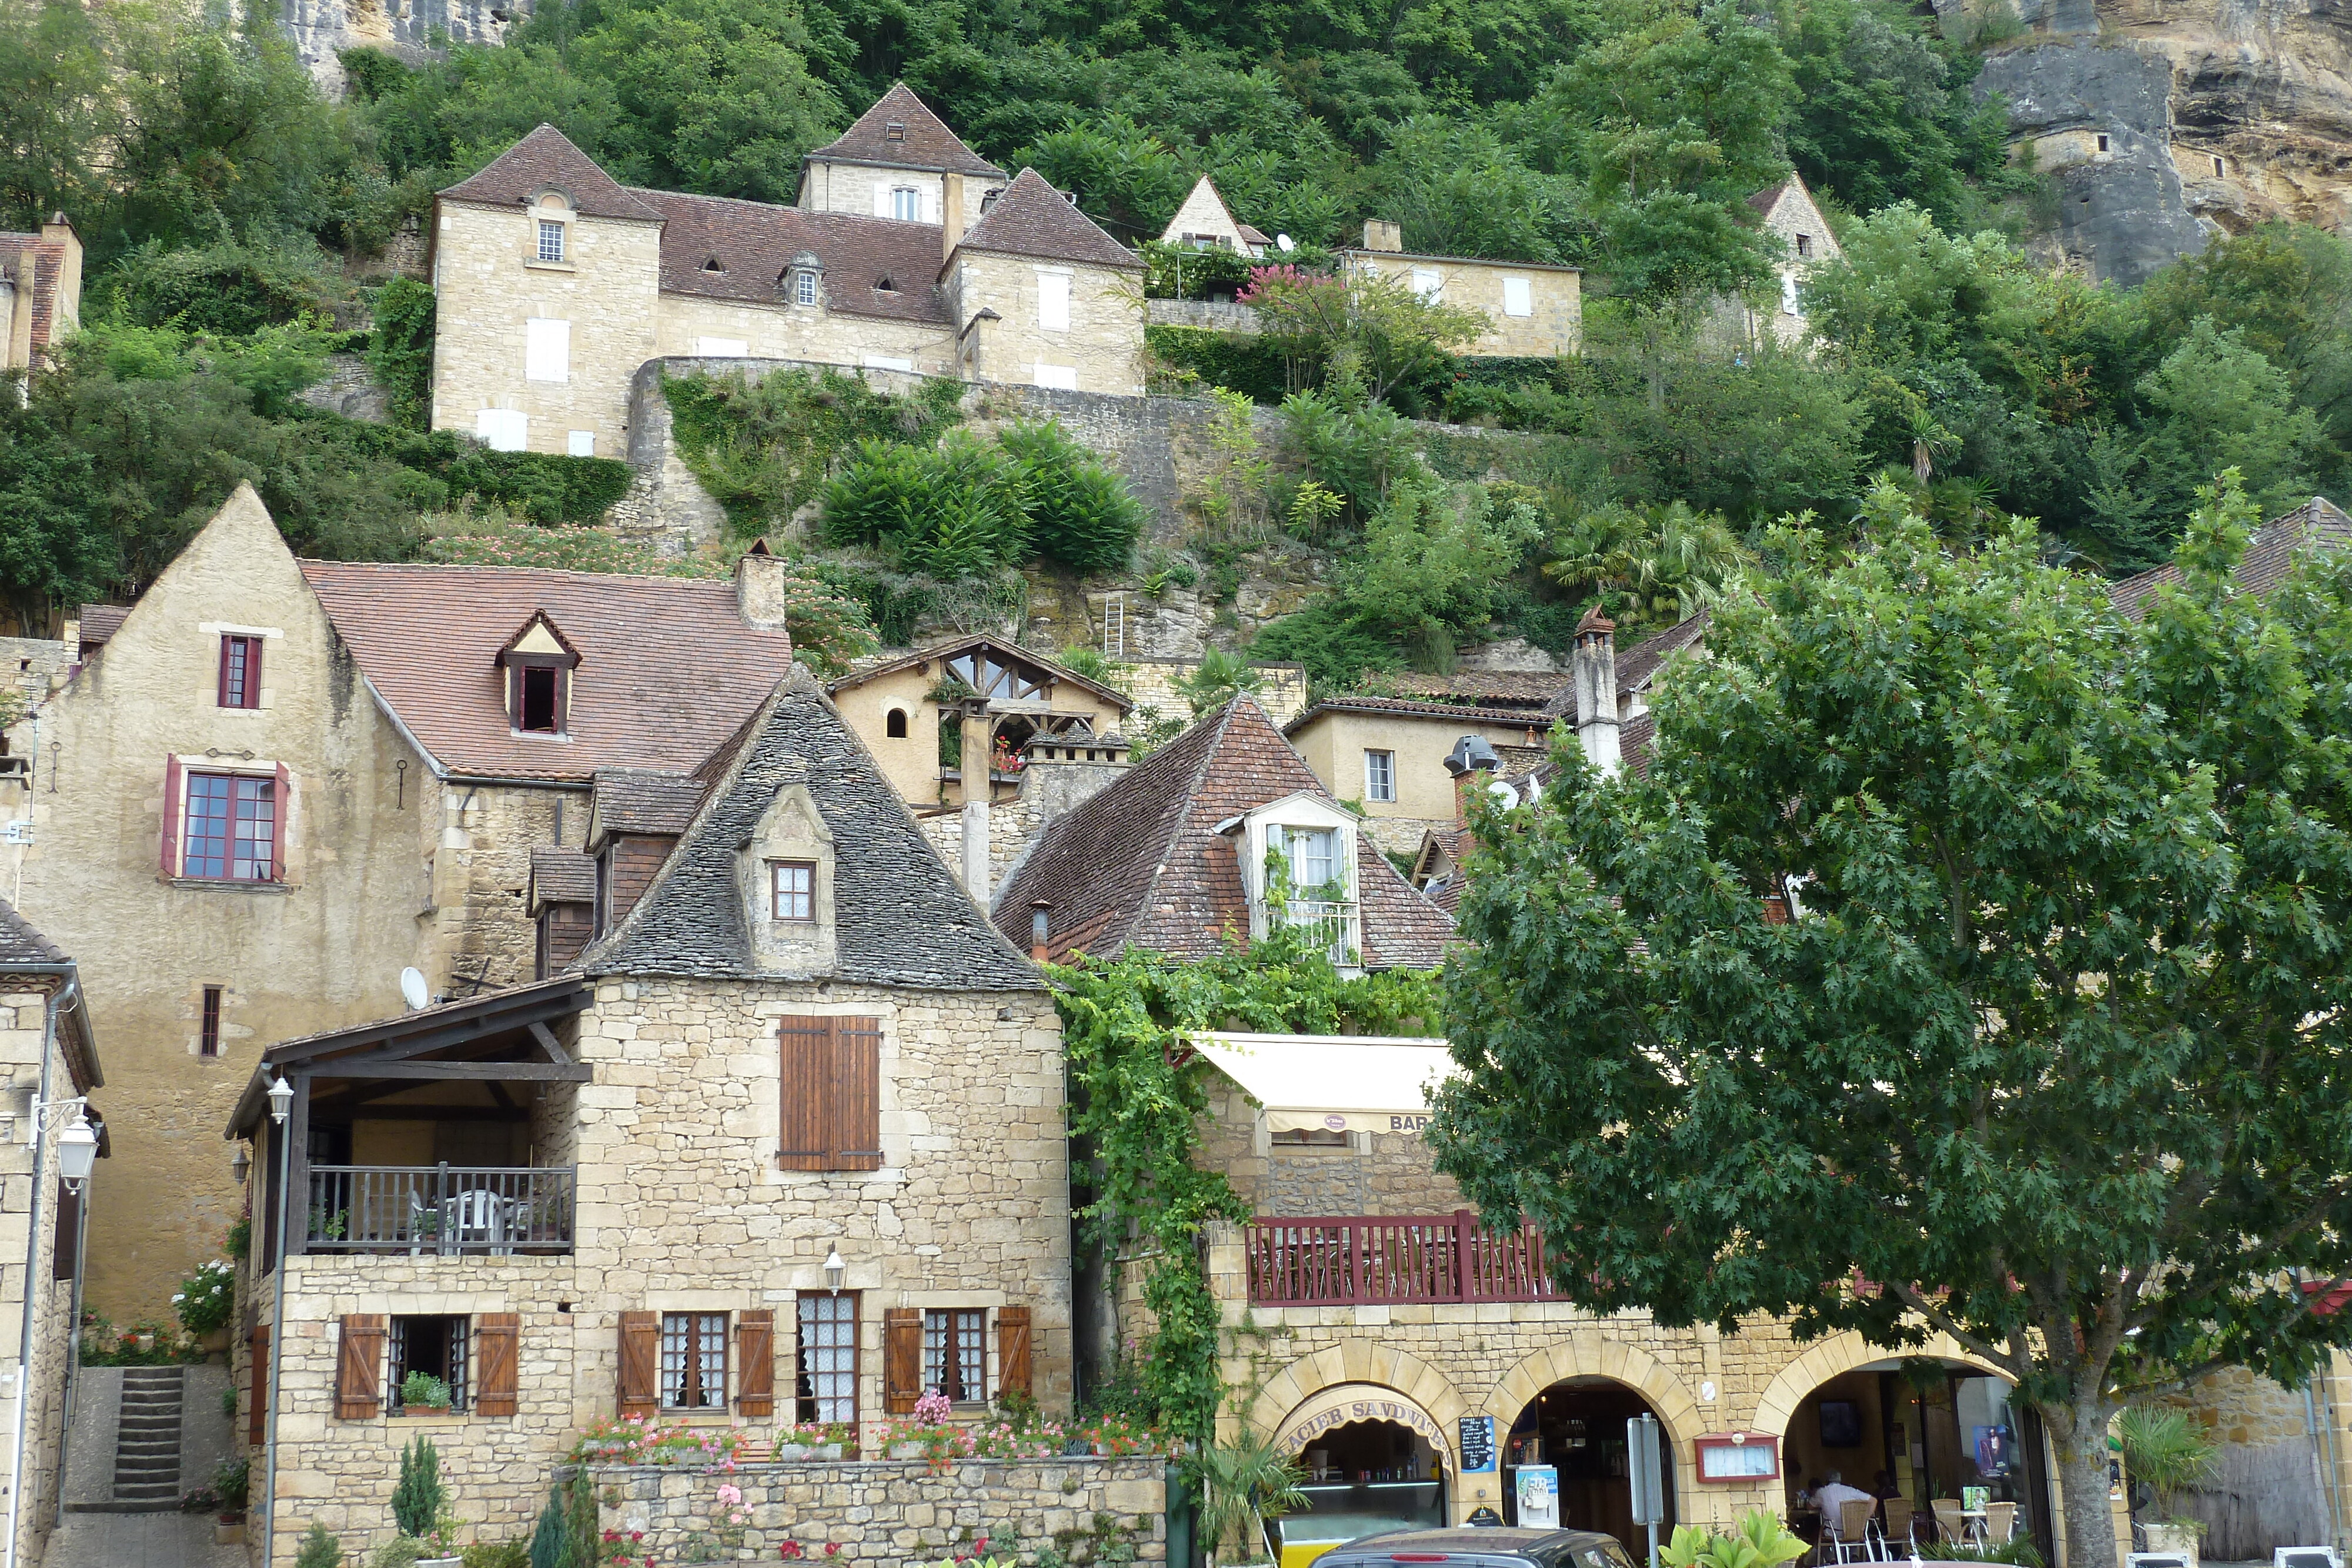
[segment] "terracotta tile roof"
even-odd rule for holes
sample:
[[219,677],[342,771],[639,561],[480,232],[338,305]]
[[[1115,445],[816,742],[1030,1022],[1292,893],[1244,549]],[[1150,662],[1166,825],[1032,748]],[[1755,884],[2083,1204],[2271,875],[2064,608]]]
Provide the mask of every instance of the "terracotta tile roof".
[[0,967],[25,965],[50,966],[66,964],[73,961],[5,901],[0,901]]
[[988,211],[963,235],[957,247],[1141,271],[1143,265],[1138,256],[1094,224],[1034,169],[1024,169]]
[[528,902],[530,913],[535,915],[542,904],[552,903],[593,903],[595,896],[595,861],[586,853],[548,846],[533,846],[530,854],[530,883]]
[[654,221],[662,215],[621,184],[553,126],[542,123],[471,177],[437,193],[444,199],[486,204],[520,206],[550,187],[563,192],[580,214]]
[[1571,677],[1564,673],[1505,672],[1490,673],[1458,672],[1453,674],[1401,674],[1383,676],[1383,682],[1392,695],[1422,700],[1451,700],[1472,706],[1539,708],[1569,688]]
[[591,846],[614,834],[679,835],[686,830],[706,792],[706,782],[691,773],[638,768],[598,768],[593,779]]
[[1323,712],[1381,714],[1419,720],[1471,720],[1492,724],[1523,725],[1538,732],[1549,727],[1550,719],[1540,712],[1422,701],[1407,698],[1346,695],[1319,701],[1284,727],[1284,735],[1295,735]]
[[[904,84],[895,84],[839,138],[806,155],[807,162],[851,162],[890,167],[1003,177],[1005,172],[975,153]],[[894,123],[902,128],[901,140],[890,140],[890,128]]]
[[[2268,594],[2286,577],[2297,556],[2308,549],[2352,547],[2352,517],[2322,497],[2317,497],[2266,524],[2254,534],[2237,570],[2236,581],[2242,589],[2259,597]],[[2145,601],[2158,588],[2181,582],[2179,568],[2167,564],[2120,580],[2109,587],[2110,601],[2127,617],[2137,620],[2145,612]]]
[[1045,674],[1057,683],[1067,683],[1089,692],[1125,715],[1134,706],[1132,699],[1124,692],[1076,672],[1039,653],[1003,638],[985,633],[954,638],[905,653],[876,656],[861,661],[826,687],[833,695],[866,683],[880,675],[913,666],[952,660],[975,651],[984,653],[993,666],[1024,666]]
[[[730,583],[722,580],[626,577],[527,568],[395,565],[302,561],[303,573],[377,693],[435,759],[454,773],[585,782],[604,768],[684,768],[699,761],[756,709],[792,664],[789,634],[745,626]],[[581,653],[567,704],[568,737],[518,736],[510,727],[497,656],[508,635],[536,610],[544,610]]]
[[938,323],[951,323],[952,316],[936,284],[941,263],[941,230],[938,225],[699,195],[638,190],[630,193],[665,219],[660,249],[660,287],[666,292],[774,305],[783,302],[782,276],[797,256],[813,252],[822,264],[827,309],[843,313]]
[[1044,984],[1034,967],[993,928],[956,881],[866,750],[805,670],[793,666],[740,735],[729,737],[727,761],[685,834],[642,897],[617,927],[583,953],[579,967],[586,973],[760,978],[744,921],[737,858],[778,794],[794,784],[806,787],[834,840],[836,959],[830,977],[862,983],[955,990],[1034,990]]
[[1636,777],[1646,777],[1654,747],[1654,714],[1646,712],[1620,725],[1619,740],[1622,766],[1625,772]]
[[79,635],[80,650],[85,653],[108,642],[120,628],[130,612],[130,607],[101,604],[83,604],[79,611]]
[[[1328,802],[1334,799],[1251,697],[1240,695],[1046,828],[996,897],[995,918],[1009,939],[1026,941],[1033,900],[1050,902],[1048,954],[1059,959],[1077,950],[1110,956],[1130,946],[1188,960],[1207,956],[1250,925],[1247,901],[1234,836],[1216,832],[1217,823],[1302,791]],[[1363,957],[1367,967],[1433,967],[1442,961],[1453,929],[1444,914],[1415,892],[1375,846],[1370,833],[1358,833],[1358,883],[1362,912]]]

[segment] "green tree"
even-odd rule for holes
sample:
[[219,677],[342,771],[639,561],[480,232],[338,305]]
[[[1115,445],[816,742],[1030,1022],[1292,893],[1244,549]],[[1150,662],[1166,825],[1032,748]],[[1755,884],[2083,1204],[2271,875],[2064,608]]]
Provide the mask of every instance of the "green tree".
[[321,1523],[313,1521],[300,1542],[295,1568],[342,1568],[343,1555],[341,1547]]
[[[2253,516],[2230,475],[2179,552],[2183,581],[2126,621],[2097,580],[2045,565],[2032,528],[2013,526],[1978,555],[1949,556],[1891,488],[1873,492],[1866,548],[1843,559],[1800,519],[1771,537],[1787,570],[1722,604],[1705,660],[1678,667],[1657,698],[1657,745],[1645,778],[1601,779],[1569,747],[1547,809],[1482,816],[1483,859],[1460,917],[1469,945],[1449,967],[1446,1031],[1467,1076],[1441,1091],[1433,1143],[1493,1225],[1540,1224],[1558,1289],[1593,1312],[1645,1308],[1668,1325],[1785,1314],[1801,1339],[1847,1329],[1895,1348],[1942,1331],[2011,1378],[2053,1436],[2071,1551],[2095,1563],[2114,1552],[2105,1443],[2109,1418],[2139,1393],[2233,1363],[2294,1385],[2352,1334],[2352,1318],[2313,1312],[2299,1280],[2352,1276],[2352,1092],[2344,1076],[2352,985],[2340,957],[2352,894],[2352,561],[2321,556],[2266,601],[2232,591]],[[1764,901],[1786,893],[1800,917],[1776,923]]]
[[391,1501],[396,1529],[404,1536],[420,1539],[431,1534],[446,1511],[447,1498],[440,1476],[437,1451],[430,1439],[419,1435],[404,1448],[397,1482]]
[[1719,514],[1696,511],[1680,501],[1638,508],[1616,503],[1583,513],[1556,538],[1543,571],[1579,602],[1593,601],[1616,622],[1624,640],[1673,624],[1697,612],[1749,558]]
[[1411,647],[1425,668],[1446,666],[1458,634],[1483,628],[1492,616],[1501,587],[1517,574],[1527,549],[1539,538],[1543,523],[1535,507],[1522,497],[1498,500],[1481,486],[1452,490],[1433,476],[1417,476],[1391,486],[1384,502],[1367,525],[1360,554],[1345,569],[1340,599],[1365,624],[1381,629]]
[[[2176,516],[2192,501],[2200,478],[2223,465],[2240,470],[2260,514],[2277,515],[2310,494],[2309,461],[2320,433],[2313,412],[2294,406],[2288,376],[2244,341],[2238,330],[2220,331],[2210,319],[2200,318],[2179,343],[2138,385],[2148,429],[2139,452],[2146,469],[2141,489],[2159,516]],[[2136,567],[2161,558],[2160,541],[2116,541],[2141,548],[2118,549],[2119,566]]]

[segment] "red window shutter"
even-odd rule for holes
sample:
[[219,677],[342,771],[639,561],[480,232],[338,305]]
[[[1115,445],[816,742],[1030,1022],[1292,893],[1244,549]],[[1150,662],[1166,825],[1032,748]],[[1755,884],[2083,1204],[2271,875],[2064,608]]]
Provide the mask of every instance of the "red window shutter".
[[247,1442],[249,1447],[259,1447],[266,1442],[269,1390],[270,1328],[264,1323],[254,1328],[249,1344],[248,1415]]
[[257,636],[247,639],[245,676],[245,706],[257,710],[261,706],[259,696],[261,686],[263,653],[266,638]]
[[179,851],[183,805],[182,799],[183,771],[177,754],[167,754],[167,766],[164,782],[161,844],[161,872],[166,877],[177,876],[180,867]]
[[831,1103],[827,1090],[833,1020],[825,1018],[787,1017],[779,1019],[781,1112],[779,1157],[782,1169],[814,1171],[829,1169],[834,1145],[830,1124]]
[[877,1171],[882,1165],[879,1133],[879,1058],[881,1031],[878,1019],[842,1018],[834,1019],[832,1113],[835,1170]]
[[289,881],[286,862],[286,849],[291,805],[290,772],[282,762],[276,767],[272,831],[272,880],[282,883]]
[[652,1312],[634,1311],[621,1312],[617,1401],[620,1416],[652,1416],[656,1410],[659,1314]]
[[1017,1391],[1025,1395],[1031,1391],[1031,1312],[1027,1306],[1006,1306],[998,1309],[998,1388],[1000,1395]]
[[747,1416],[766,1416],[773,1414],[774,1361],[774,1315],[772,1310],[740,1312],[737,1316],[739,1376],[737,1406],[739,1413]]
[[899,1415],[910,1413],[921,1394],[922,1318],[919,1309],[890,1308],[884,1312],[884,1406],[886,1414]]
[[81,1196],[60,1180],[58,1189],[57,1227],[53,1249],[53,1280],[72,1280],[79,1272],[79,1249],[80,1234]]
[[473,1331],[476,1361],[474,1414],[487,1417],[512,1416],[517,1414],[519,1382],[519,1313],[485,1313],[476,1317]]
[[216,706],[228,706],[230,697],[230,674],[236,639],[223,635],[218,640],[218,663],[216,681]]
[[346,1420],[373,1419],[381,1406],[381,1383],[388,1321],[383,1314],[348,1314],[341,1319],[336,1395],[336,1417]]

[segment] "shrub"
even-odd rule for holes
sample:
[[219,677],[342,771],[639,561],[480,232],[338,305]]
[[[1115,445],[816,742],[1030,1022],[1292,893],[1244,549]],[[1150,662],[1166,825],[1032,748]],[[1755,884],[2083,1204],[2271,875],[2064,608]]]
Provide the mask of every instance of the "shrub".
[[435,292],[427,283],[398,277],[378,290],[373,301],[374,325],[366,357],[376,380],[388,390],[392,421],[405,428],[423,432],[429,425],[430,380],[436,332]]
[[529,1568],[565,1568],[568,1540],[564,1511],[560,1493],[551,1493],[539,1519],[529,1550]]
[[437,1451],[429,1439],[419,1435],[404,1448],[398,1480],[391,1501],[396,1527],[404,1537],[421,1538],[435,1529],[446,1507],[447,1498],[439,1475]]
[[1013,425],[998,434],[998,445],[1011,462],[1028,518],[1031,543],[1037,553],[1081,572],[1114,572],[1126,567],[1145,522],[1144,509],[1118,477],[1052,420],[1040,423]]
[[343,1555],[341,1547],[321,1523],[313,1521],[299,1547],[295,1568],[342,1568]]
[[501,1542],[478,1542],[466,1547],[461,1554],[463,1568],[531,1568],[530,1547],[528,1543],[519,1541]]
[[413,1371],[406,1375],[399,1387],[403,1405],[429,1408],[444,1408],[450,1405],[452,1397],[450,1385],[446,1381],[420,1371]]
[[214,1472],[212,1490],[218,1497],[220,1507],[226,1511],[242,1513],[247,1507],[250,1492],[250,1462],[246,1457],[222,1462]]
[[188,1333],[202,1336],[226,1326],[235,1307],[235,1268],[225,1260],[214,1260],[202,1264],[182,1281],[173,1299],[176,1314]]
[[142,327],[170,327],[188,332],[235,338],[312,317],[331,317],[350,308],[349,291],[320,251],[307,246],[273,248],[225,239],[199,248],[171,248],[153,239],[124,255],[95,282],[92,319],[110,318]]
[[1262,337],[1182,326],[1153,325],[1146,327],[1146,346],[1153,356],[1181,375],[1187,372],[1201,382],[1243,393],[1260,404],[1278,404],[1289,391],[1285,360],[1279,346]]
[[1309,605],[1265,626],[1249,646],[1249,656],[1260,663],[1286,662],[1303,664],[1317,693],[1349,688],[1360,683],[1367,674],[1402,668],[1403,660],[1401,645],[1333,600]]

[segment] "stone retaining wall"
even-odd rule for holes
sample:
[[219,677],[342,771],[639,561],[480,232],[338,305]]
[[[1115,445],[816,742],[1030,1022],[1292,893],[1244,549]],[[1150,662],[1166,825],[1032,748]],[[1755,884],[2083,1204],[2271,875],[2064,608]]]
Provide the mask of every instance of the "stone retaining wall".
[[[812,1461],[748,1465],[724,1474],[675,1467],[593,1467],[587,1472],[598,1491],[600,1529],[636,1538],[629,1549],[662,1563],[774,1563],[784,1542],[797,1542],[814,1568],[891,1568],[941,1561],[950,1545],[987,1536],[994,1552],[1016,1539],[1025,1557],[1051,1544],[1074,1566],[1122,1560],[1129,1544],[1139,1564],[1166,1562],[1164,1462],[1157,1458],[1062,1458],[1054,1459],[959,1462],[936,1474],[922,1461]],[[721,1484],[740,1489],[741,1507],[731,1511],[718,1501]],[[730,1511],[743,1521],[730,1527]]]

